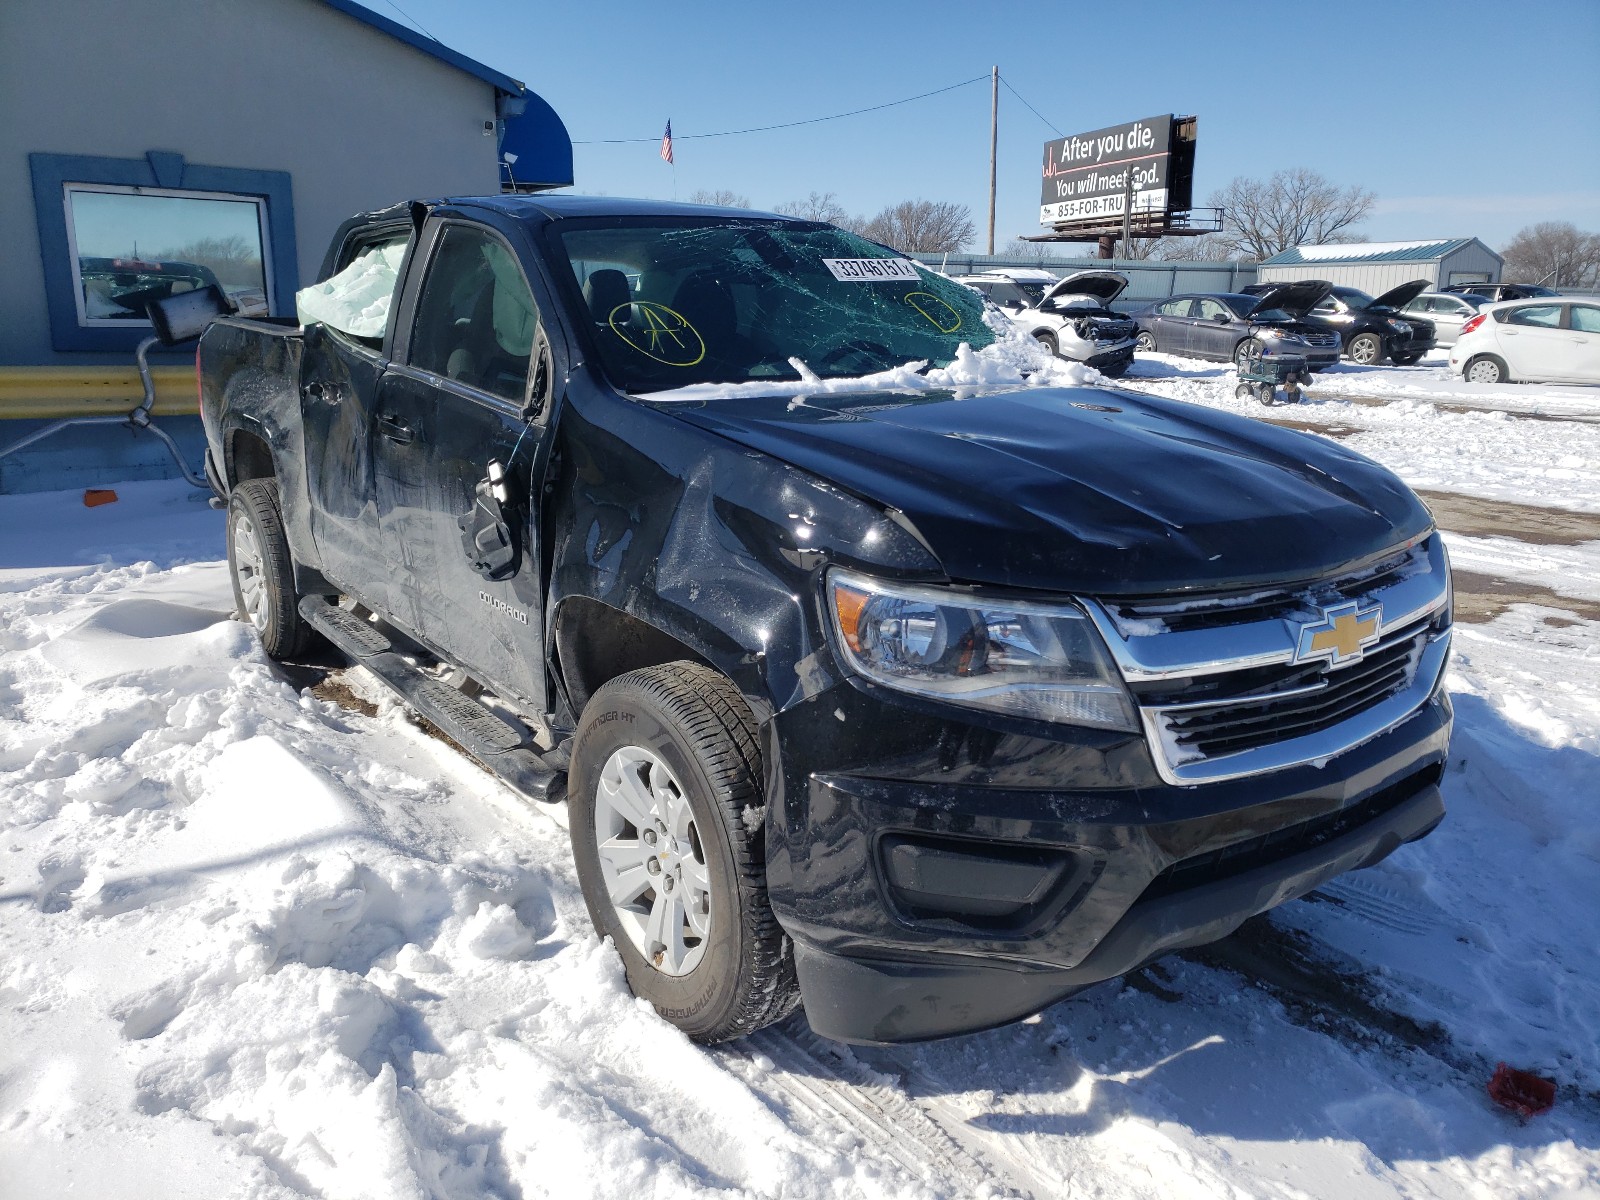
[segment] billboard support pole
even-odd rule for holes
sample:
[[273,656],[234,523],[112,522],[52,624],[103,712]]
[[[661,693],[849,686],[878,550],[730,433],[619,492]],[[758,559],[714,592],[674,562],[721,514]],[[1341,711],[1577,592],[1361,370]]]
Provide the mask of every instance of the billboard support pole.
[[1133,182],[1133,169],[1130,165],[1127,174],[1127,182],[1124,194],[1124,206],[1122,240],[1122,249],[1124,257],[1131,257],[1131,213],[1134,195]]
[[991,67],[991,144],[988,217],[987,234],[987,254],[993,256],[995,252],[995,220],[996,198],[997,148],[998,80],[998,65]]

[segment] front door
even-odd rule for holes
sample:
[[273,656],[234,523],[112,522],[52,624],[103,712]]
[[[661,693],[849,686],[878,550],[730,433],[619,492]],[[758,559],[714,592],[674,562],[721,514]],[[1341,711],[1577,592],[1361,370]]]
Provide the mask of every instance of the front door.
[[[428,256],[403,358],[383,378],[373,412],[376,488],[384,548],[396,574],[394,616],[424,641],[503,695],[535,713],[545,711],[545,689],[536,464],[539,460],[544,426],[524,416],[528,405],[530,355],[543,338],[538,313],[520,266],[507,244],[483,227],[445,221],[430,229],[421,252]],[[500,525],[512,543],[508,556],[483,552],[495,539]]]
[[1202,297],[1194,301],[1194,318],[1190,323],[1190,353],[1209,359],[1231,359],[1234,346],[1240,335],[1234,324],[1234,313],[1219,301],[1208,297]]

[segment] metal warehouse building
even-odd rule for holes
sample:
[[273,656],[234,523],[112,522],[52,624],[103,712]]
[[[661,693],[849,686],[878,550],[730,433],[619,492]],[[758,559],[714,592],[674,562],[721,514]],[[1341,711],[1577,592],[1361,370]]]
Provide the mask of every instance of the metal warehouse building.
[[1299,246],[1281,252],[1260,263],[1259,282],[1280,282],[1304,279],[1326,279],[1338,285],[1356,287],[1373,296],[1417,278],[1426,278],[1433,287],[1474,283],[1499,283],[1504,260],[1477,238],[1456,239],[1406,242],[1359,243]]
[[[141,395],[132,351],[151,330],[138,298],[143,279],[177,290],[215,280],[244,312],[294,315],[296,290],[314,281],[330,238],[345,217],[410,198],[571,184],[572,144],[558,115],[519,80],[479,63],[350,0],[0,0],[0,279],[0,451],[53,419],[127,412]],[[111,480],[174,475],[173,463],[157,439],[110,425],[80,426],[0,459],[0,492],[88,486]],[[158,420],[198,457],[199,437],[191,350],[156,368]]]

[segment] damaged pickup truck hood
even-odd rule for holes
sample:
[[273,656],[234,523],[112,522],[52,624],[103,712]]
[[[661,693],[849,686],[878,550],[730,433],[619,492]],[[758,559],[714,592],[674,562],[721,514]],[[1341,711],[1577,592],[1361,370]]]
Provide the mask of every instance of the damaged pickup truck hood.
[[1418,499],[1388,471],[1323,439],[1180,403],[1098,389],[1020,388],[964,396],[938,391],[917,394],[839,393],[801,399],[753,397],[671,405],[680,419],[797,466],[909,519],[954,581],[1099,595],[1145,595],[1216,590],[1313,579],[1362,561],[1430,529],[1432,519]]

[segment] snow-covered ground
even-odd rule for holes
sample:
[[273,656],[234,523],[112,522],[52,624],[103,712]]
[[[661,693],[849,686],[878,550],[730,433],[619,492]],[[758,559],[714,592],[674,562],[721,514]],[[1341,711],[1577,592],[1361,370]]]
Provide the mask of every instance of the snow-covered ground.
[[[1216,952],[1187,955],[1085,993],[1015,1027],[926,1046],[847,1051],[812,1039],[802,1019],[715,1051],[696,1048],[629,996],[616,958],[593,937],[570,864],[561,810],[534,808],[425,732],[351,671],[344,705],[299,690],[263,658],[247,626],[231,620],[220,516],[182,484],[119,484],[119,503],[86,510],[77,492],[0,498],[0,1200],[82,1195],[137,1197],[916,1197],[1291,1198],[1595,1196],[1600,1181],[1600,625],[1554,607],[1517,604],[1488,624],[1460,625],[1449,683],[1459,713],[1443,826],[1431,837],[1252,926]],[[1155,355],[1139,362],[1132,385],[1219,407],[1357,431],[1346,441],[1428,487],[1589,512],[1600,509],[1600,426],[1443,410],[1436,401],[1324,401],[1268,410],[1232,399],[1231,371]],[[1501,537],[1451,537],[1459,567],[1503,571],[1573,598],[1600,595],[1600,545],[1534,546]],[[1499,1059],[1557,1080],[1557,1108],[1526,1124],[1489,1104],[1483,1085]],[[1341,390],[1375,396],[1382,378],[1422,368],[1336,373]]]

